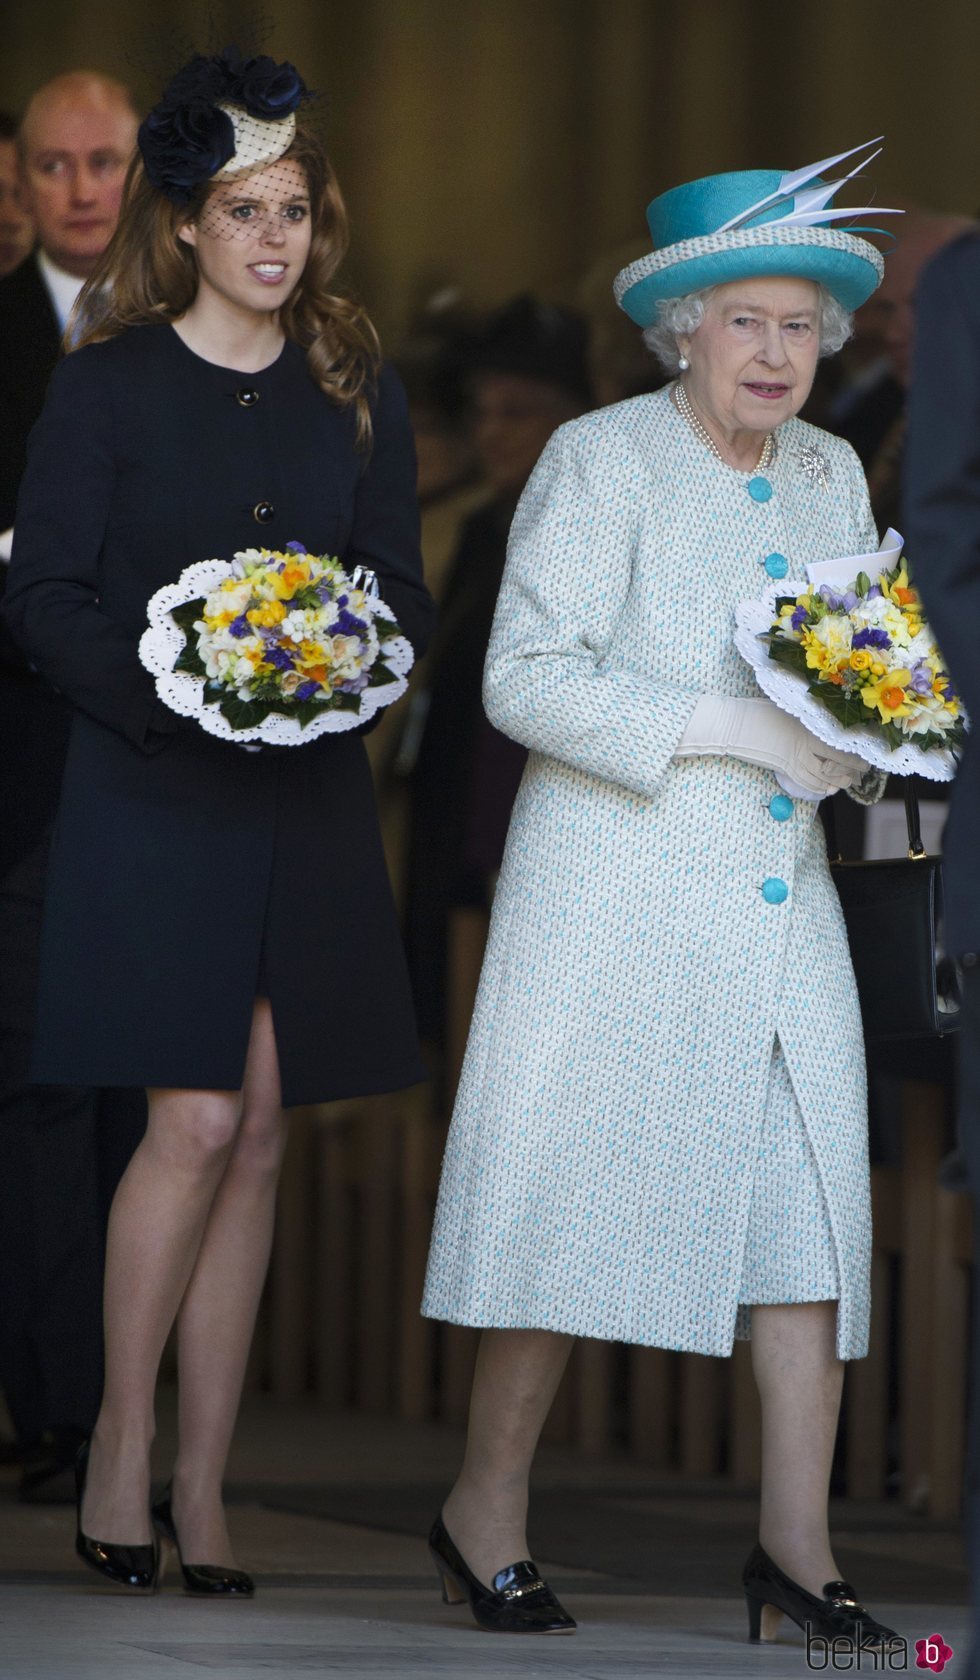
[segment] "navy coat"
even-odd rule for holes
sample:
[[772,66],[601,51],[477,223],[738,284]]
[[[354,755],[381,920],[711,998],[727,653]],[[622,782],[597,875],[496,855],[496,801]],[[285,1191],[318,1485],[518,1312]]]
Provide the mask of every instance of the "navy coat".
[[369,457],[355,448],[353,415],[331,403],[309,375],[304,351],[290,341],[268,369],[247,375],[208,363],[165,325],[139,327],[68,356],[57,369],[32,440],[18,506],[5,613],[30,659],[76,706],[50,866],[33,1075],[39,1082],[239,1089],[259,975],[272,1004],[286,1105],[398,1088],[423,1077],[397,924],[383,857],[366,754],[357,734],[327,735],[304,746],[249,753],[180,721],[162,705],[137,653],[149,596],[193,561],[292,540],[376,570],[384,597],[417,650],[426,643],[433,608],[422,581],[412,441],[403,391],[393,371],[383,369],[374,406],[374,443]]
[[947,947],[957,957],[980,954],[980,892],[977,880],[977,849],[980,832],[980,660],[976,651],[980,634],[980,235],[970,232],[940,252],[928,266],[917,289],[913,376],[910,388],[906,473],[905,537],[907,550],[930,622],[973,724],[953,788],[943,843]]

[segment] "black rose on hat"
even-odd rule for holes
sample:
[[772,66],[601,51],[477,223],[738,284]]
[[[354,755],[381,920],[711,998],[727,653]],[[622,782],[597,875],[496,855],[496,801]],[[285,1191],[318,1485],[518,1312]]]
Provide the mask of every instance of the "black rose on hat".
[[228,114],[204,98],[197,96],[175,105],[163,102],[152,110],[140,127],[138,141],[148,179],[159,191],[176,203],[187,203],[200,183],[213,175],[229,161],[235,150],[235,128]]
[[273,119],[284,117],[295,111],[306,95],[306,87],[297,69],[287,61],[280,63],[265,55],[243,59],[235,48],[228,48],[222,56],[229,78],[229,99],[245,106],[252,115]]
[[139,128],[138,143],[149,181],[161,192],[177,204],[187,204],[197,188],[231,160],[235,151],[234,123],[220,104],[242,106],[257,119],[271,121],[291,115],[308,95],[305,84],[292,63],[278,63],[266,55],[244,58],[234,45],[215,56],[194,55],[171,80],[162,97]]

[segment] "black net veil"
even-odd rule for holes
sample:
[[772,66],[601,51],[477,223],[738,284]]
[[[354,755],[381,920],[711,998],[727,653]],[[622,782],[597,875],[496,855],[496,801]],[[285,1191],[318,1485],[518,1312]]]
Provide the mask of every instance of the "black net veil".
[[159,25],[126,54],[131,76],[150,111],[140,130],[139,144],[148,177],[173,203],[186,206],[204,237],[276,246],[309,217],[309,195],[301,162],[286,155],[300,130],[324,143],[327,105],[322,95],[309,89],[293,65],[274,59],[268,48],[275,27],[267,14],[247,7],[236,9],[234,28],[220,28],[212,15],[195,41],[178,26]]
[[298,159],[276,154],[269,160],[270,148],[281,145],[284,151],[293,142],[295,121],[290,132],[284,129],[270,135],[243,133],[240,138],[236,122],[235,166],[214,176],[208,195],[194,217],[199,235],[260,246],[273,252],[285,245],[291,234],[310,219],[310,200],[304,171]]

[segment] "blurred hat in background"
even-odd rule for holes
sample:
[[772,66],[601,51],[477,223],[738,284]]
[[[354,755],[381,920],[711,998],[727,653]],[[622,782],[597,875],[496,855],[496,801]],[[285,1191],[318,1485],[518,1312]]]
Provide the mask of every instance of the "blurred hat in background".
[[491,314],[471,340],[466,356],[466,372],[471,376],[484,372],[516,375],[558,387],[587,407],[593,400],[589,361],[589,336],[587,320],[577,312],[521,294]]

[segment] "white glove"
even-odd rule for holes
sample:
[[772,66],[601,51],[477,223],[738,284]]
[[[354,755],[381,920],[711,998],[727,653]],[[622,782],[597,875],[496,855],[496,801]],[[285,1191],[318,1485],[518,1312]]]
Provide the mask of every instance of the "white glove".
[[699,699],[674,755],[678,758],[706,755],[732,757],[773,771],[790,794],[817,800],[859,782],[868,766],[856,755],[827,746],[808,731],[800,721],[781,711],[767,698],[739,698],[707,694]]

